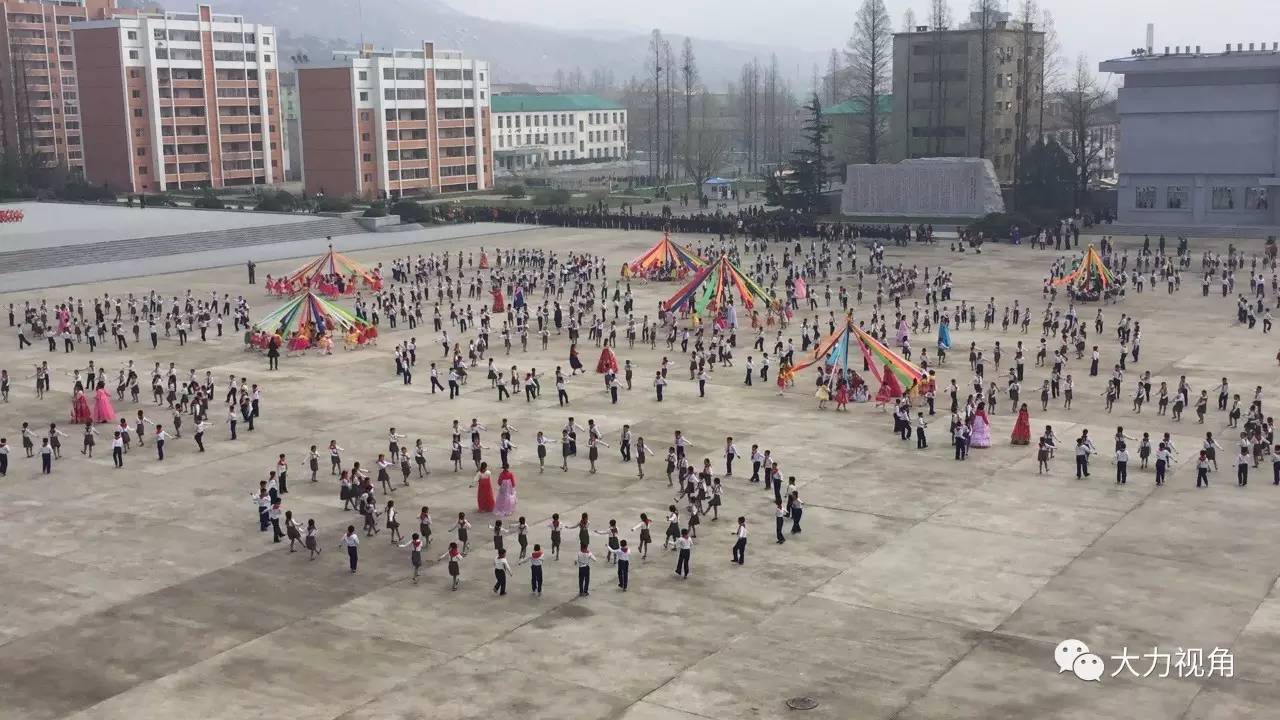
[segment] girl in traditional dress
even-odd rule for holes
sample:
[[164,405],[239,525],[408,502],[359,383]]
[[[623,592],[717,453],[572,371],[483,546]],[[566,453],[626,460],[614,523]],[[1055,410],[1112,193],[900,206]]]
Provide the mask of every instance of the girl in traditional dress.
[[984,448],[990,447],[991,442],[990,429],[990,425],[985,408],[985,404],[980,402],[977,406],[976,410],[972,419],[972,430],[969,443],[971,447]]
[[514,514],[516,505],[516,480],[508,465],[504,465],[499,475],[498,482],[498,492],[494,507],[495,516],[504,517]]
[[93,409],[93,421],[96,423],[113,423],[116,419],[116,415],[104,383],[98,382],[95,394],[95,401]]
[[1012,445],[1028,445],[1030,441],[1030,433],[1029,414],[1027,405],[1024,403],[1020,406],[1011,438]]
[[78,389],[74,395],[71,416],[72,422],[78,424],[92,422],[93,418],[91,409],[83,391]]
[[487,463],[481,462],[474,483],[477,494],[477,506],[478,512],[485,513],[489,513],[494,511],[496,502],[493,490],[491,476],[488,470]]

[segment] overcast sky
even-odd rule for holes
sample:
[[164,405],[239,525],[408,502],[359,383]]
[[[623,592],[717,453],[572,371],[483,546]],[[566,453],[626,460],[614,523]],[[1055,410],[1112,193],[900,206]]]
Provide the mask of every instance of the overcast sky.
[[[641,0],[634,2],[583,2],[579,0],[537,0],[528,3],[509,0],[445,0],[463,12],[495,19],[577,29],[620,29],[645,32],[654,27],[681,34],[734,41],[828,48],[843,47],[852,29],[854,13],[861,0]],[[1201,45],[1205,51],[1221,51],[1226,42],[1280,42],[1280,0],[1040,0],[1040,5],[1052,11],[1065,53],[1072,58],[1083,52],[1093,61],[1127,55],[1130,49],[1144,44],[1146,23],[1155,22],[1157,53],[1166,45]],[[885,0],[896,30],[901,29],[905,12],[911,8],[923,22],[929,0]],[[967,15],[969,0],[951,0],[953,15]]]

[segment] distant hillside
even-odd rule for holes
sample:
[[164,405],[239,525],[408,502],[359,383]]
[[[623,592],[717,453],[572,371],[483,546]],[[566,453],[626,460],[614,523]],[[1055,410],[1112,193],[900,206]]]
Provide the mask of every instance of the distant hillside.
[[[314,63],[327,61],[333,48],[354,49],[364,29],[364,40],[382,47],[413,47],[428,39],[442,49],[456,49],[491,62],[496,82],[550,82],[556,70],[580,67],[588,76],[594,67],[610,68],[619,84],[633,74],[643,75],[648,36],[627,32],[584,32],[476,18],[457,11],[438,0],[364,0],[363,5],[355,0],[211,0],[215,13],[242,14],[247,20],[275,25],[279,29],[283,58],[302,50]],[[780,47],[776,48],[694,39],[700,72],[706,85],[718,89],[738,77],[742,64],[757,56],[766,63],[771,52],[776,52],[784,76],[803,88],[808,83],[814,63],[825,64],[825,51]],[[136,0],[121,0],[121,6],[162,6],[175,11],[191,11],[191,0],[163,0],[159,3]],[[677,53],[683,36],[667,36]]]

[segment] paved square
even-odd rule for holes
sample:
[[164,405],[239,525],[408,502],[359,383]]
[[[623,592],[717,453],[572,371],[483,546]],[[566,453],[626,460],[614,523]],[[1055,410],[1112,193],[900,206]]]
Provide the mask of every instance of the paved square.
[[[500,404],[479,370],[457,401],[429,391],[425,362],[443,360],[431,327],[389,329],[384,322],[378,348],[283,359],[275,373],[232,332],[205,342],[50,354],[42,343],[19,352],[12,328],[0,345],[0,365],[12,375],[11,402],[0,406],[0,430],[12,447],[0,523],[0,719],[344,718],[624,718],[628,720],[780,718],[1274,718],[1280,650],[1280,566],[1271,541],[1280,494],[1265,463],[1244,489],[1232,483],[1233,434],[1215,409],[1204,426],[1131,410],[1123,399],[1108,416],[1087,359],[1067,364],[1077,381],[1075,408],[1040,411],[1036,390],[1048,371],[1028,363],[1024,399],[1031,401],[1033,433],[1051,423],[1066,443],[1086,427],[1102,452],[1089,479],[1074,479],[1070,447],[1060,449],[1048,475],[1037,475],[1033,447],[1011,446],[1007,397],[993,418],[993,446],[953,462],[943,413],[933,419],[927,451],[892,436],[888,415],[866,404],[841,412],[817,410],[809,371],[781,398],[769,382],[743,387],[742,369],[753,335],[741,333],[734,368],[716,369],[701,399],[678,349],[618,348],[636,367],[636,386],[613,405],[593,369],[598,349],[585,340],[580,347],[588,372],[569,381],[570,407],[557,407],[553,390],[530,404],[518,396]],[[571,556],[547,562],[545,595],[529,596],[527,566],[517,566],[507,597],[493,596],[488,516],[476,514],[471,472],[451,472],[447,456],[449,422],[486,423],[490,447],[503,417],[518,428],[513,466],[533,542],[548,543],[545,520],[588,512],[599,530],[612,518],[628,530],[644,511],[659,522],[672,497],[661,464],[677,428],[718,468],[725,436],[773,450],[808,502],[804,534],[772,543],[772,495],[738,475],[727,479],[721,519],[701,525],[688,581],[673,577],[674,557],[657,547],[633,565],[630,592],[618,592],[598,537],[591,597],[577,597]],[[92,461],[78,454],[79,430],[69,425],[71,372],[92,360],[112,376],[129,359],[147,376],[153,363],[213,372],[221,398],[230,372],[264,386],[259,428],[230,443],[215,402],[204,455],[183,433],[160,464],[150,446],[132,451],[117,472],[102,441]],[[1234,299],[1199,294],[1199,241],[1180,293],[1146,292],[1104,307],[1103,368],[1118,357],[1114,326],[1124,312],[1142,321],[1142,355],[1126,377],[1151,369],[1156,383],[1186,375],[1195,395],[1227,376],[1240,394],[1262,384],[1271,406],[1277,350],[1270,337],[1234,324]],[[385,533],[364,540],[358,574],[350,574],[337,538],[356,515],[344,511],[323,457],[318,484],[307,482],[306,449],[338,440],[346,461],[371,466],[391,426],[428,446],[429,477],[393,494],[407,529],[420,506],[429,504],[437,528],[421,584],[411,584],[408,551],[391,546]],[[890,263],[949,268],[956,276],[954,302],[1028,305],[1037,314],[1031,335],[953,328],[953,351],[938,377],[968,384],[967,346],[1006,348],[1002,378],[1017,340],[1036,346],[1042,282],[1054,253],[989,245],[981,255],[949,253],[944,246],[888,249]],[[369,265],[409,254],[518,247],[603,254],[613,272],[658,239],[655,233],[549,228],[508,230],[500,235],[452,239],[440,230],[388,239],[401,247],[353,249],[350,254]],[[246,293],[256,319],[277,305],[236,266],[1,295],[0,308],[29,299],[147,292]],[[643,480],[609,448],[593,476],[582,457],[539,475],[531,439],[539,429],[553,440],[568,415],[597,421],[611,444],[626,423],[657,452]],[[285,508],[318,524],[324,553],[313,562],[260,534],[249,497],[281,452],[292,464]],[[1153,650],[1230,648],[1235,664],[1232,678],[1110,676],[1113,655]],[[1107,459],[1116,425],[1131,435],[1173,433],[1181,459],[1163,488],[1133,462],[1128,485],[1117,486]],[[473,546],[456,593],[436,557],[448,542],[447,523],[461,510],[473,517]],[[48,477],[21,450],[18,427],[25,421],[38,431],[54,422],[71,435]],[[1054,646],[1066,637],[1084,641],[1109,664],[1099,684],[1056,672]],[[553,335],[549,351],[493,350],[499,366],[537,367],[545,382],[567,359],[567,338]],[[1221,437],[1223,466],[1208,490],[1194,488],[1194,453],[1207,429]],[[392,346],[416,335],[420,362],[412,387],[393,374]],[[734,518],[742,514],[752,529],[745,567],[729,563]],[[637,315],[650,314],[675,284],[635,284]],[[666,402],[656,403],[649,379],[665,354],[674,361]],[[37,401],[29,375],[40,360],[54,369],[52,393]],[[260,262],[258,280],[302,264],[295,259]],[[792,697],[812,697],[819,705],[806,713],[786,709]],[[168,425],[170,414],[144,399],[141,409]],[[855,315],[869,318],[873,278]]]

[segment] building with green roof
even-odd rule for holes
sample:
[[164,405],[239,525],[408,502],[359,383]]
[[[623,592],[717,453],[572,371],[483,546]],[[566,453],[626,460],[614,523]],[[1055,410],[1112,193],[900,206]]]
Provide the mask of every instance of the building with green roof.
[[627,112],[624,105],[595,95],[583,94],[507,94],[490,97],[492,145],[496,166],[513,171],[571,161],[596,160],[602,162],[625,159],[629,156],[628,143]]

